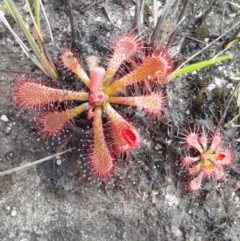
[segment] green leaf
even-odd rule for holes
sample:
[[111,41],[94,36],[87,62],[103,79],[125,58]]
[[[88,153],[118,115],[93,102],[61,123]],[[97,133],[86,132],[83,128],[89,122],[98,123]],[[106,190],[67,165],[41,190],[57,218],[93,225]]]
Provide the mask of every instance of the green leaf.
[[173,72],[173,73],[168,76],[166,80],[169,80],[177,76],[192,72],[196,70],[197,70],[210,66],[219,62],[221,62],[227,60],[233,59],[233,56],[229,54],[230,55],[226,55],[215,58],[209,60],[203,61],[193,64],[190,65],[182,68]]

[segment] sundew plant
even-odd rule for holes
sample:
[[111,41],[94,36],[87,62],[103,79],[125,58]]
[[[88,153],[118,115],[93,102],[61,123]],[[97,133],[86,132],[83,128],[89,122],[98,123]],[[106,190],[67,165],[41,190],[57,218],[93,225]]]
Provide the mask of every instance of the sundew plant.
[[[141,136],[130,120],[125,119],[122,114],[114,108],[114,104],[124,105],[142,111],[151,118],[158,120],[162,117],[167,102],[167,98],[162,90],[162,85],[174,80],[176,76],[185,74],[232,58],[229,54],[180,68],[174,65],[176,57],[169,51],[171,43],[177,32],[177,27],[181,24],[188,1],[184,1],[176,26],[172,31],[167,31],[168,35],[167,41],[159,40],[160,31],[166,23],[167,15],[174,6],[175,1],[170,0],[163,9],[164,15],[159,18],[150,39],[141,36],[138,32],[137,24],[135,28],[116,38],[111,45],[112,52],[106,68],[98,64],[97,61],[92,63],[88,70],[83,68],[79,60],[82,56],[77,56],[71,48],[62,50],[59,56],[57,65],[78,77],[84,83],[84,87],[79,91],[57,88],[31,78],[25,78],[17,82],[14,93],[14,98],[17,108],[29,110],[35,109],[37,113],[36,122],[42,136],[46,138],[57,136],[68,127],[68,123],[73,123],[76,117],[81,117],[83,112],[87,113],[86,118],[92,121],[93,139],[88,163],[94,175],[106,179],[114,173],[118,157],[125,154],[141,145]],[[38,35],[37,39],[33,38],[15,5],[12,0],[4,0],[6,8],[20,26],[28,41],[35,55],[32,55],[26,46],[11,28],[1,11],[1,19],[9,29],[25,52],[49,77],[57,83],[59,74],[55,65],[46,49],[41,32],[40,20],[40,8],[44,9],[40,0],[34,2],[34,12],[28,1],[25,1]],[[218,174],[204,174],[203,167],[207,166],[207,170],[214,169],[215,163],[224,162],[222,166],[229,165],[232,161],[232,155],[230,150],[222,148],[221,144],[214,148],[206,139],[204,135],[195,134],[195,141],[189,144],[189,137],[185,137],[188,145],[198,150],[201,155],[196,157],[187,157],[183,159],[183,165],[190,171],[192,175],[199,179],[196,186],[191,185],[189,191],[196,191],[200,190],[204,176],[213,176]],[[139,22],[141,17],[137,0],[135,23]],[[60,103],[76,102],[76,107],[69,107]],[[107,118],[107,124],[103,124],[103,116]],[[218,132],[214,136],[212,142],[219,136]],[[106,136],[106,128],[110,135]]]

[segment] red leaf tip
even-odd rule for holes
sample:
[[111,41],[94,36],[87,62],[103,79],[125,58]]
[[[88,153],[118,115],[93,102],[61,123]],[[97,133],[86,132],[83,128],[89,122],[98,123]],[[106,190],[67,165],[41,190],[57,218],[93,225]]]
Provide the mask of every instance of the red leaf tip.
[[140,143],[140,137],[138,133],[135,128],[131,125],[127,123],[128,124],[122,125],[119,129],[119,134],[129,147],[130,149],[138,147]]

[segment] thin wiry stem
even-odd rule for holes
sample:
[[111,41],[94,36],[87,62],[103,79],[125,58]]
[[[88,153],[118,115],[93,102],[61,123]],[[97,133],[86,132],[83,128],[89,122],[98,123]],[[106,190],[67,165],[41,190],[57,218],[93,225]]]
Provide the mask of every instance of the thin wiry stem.
[[162,11],[163,14],[159,17],[157,24],[150,39],[150,47],[155,48],[156,48],[158,39],[159,39],[160,30],[163,29],[163,25],[168,14],[171,8],[176,0],[170,0],[164,7]]
[[43,38],[42,35],[40,31],[40,23],[39,8],[38,1],[35,0],[35,6],[34,4],[35,10],[35,16],[34,18],[33,13],[30,6],[29,0],[25,0],[26,4],[28,8],[28,11],[32,19],[34,25],[37,32],[37,39],[38,45],[42,51]]
[[140,32],[140,30],[141,32],[140,27],[143,23],[144,9],[145,4],[145,0],[136,0],[135,10],[135,14],[133,24],[133,28],[138,30],[136,31]]
[[[217,130],[219,129],[223,122],[226,116],[226,114],[231,102],[232,102],[232,100],[238,90],[238,89],[240,85],[240,83],[238,83],[235,87],[235,88],[230,99],[229,100],[227,105],[221,118],[216,129]],[[225,125],[225,127],[229,124],[233,122],[235,119],[235,118],[229,122]]]
[[28,163],[24,165],[19,167],[13,168],[12,169],[0,172],[0,176],[4,176],[15,172],[18,172],[22,170],[36,165],[44,162],[55,157],[66,153],[71,151],[76,148],[73,148],[69,149],[65,151],[57,153],[41,159],[33,162],[32,163]]
[[41,8],[41,9],[43,13],[44,18],[45,16],[45,20],[47,24],[47,28],[51,39],[51,42],[54,43],[54,41],[51,28],[47,15],[42,3],[42,0],[39,0],[39,1]]
[[71,0],[67,0],[67,3],[69,15],[71,28],[71,36],[72,40],[71,38],[72,44],[71,42],[72,48],[74,47],[76,43],[75,40],[76,42],[75,31],[74,22],[72,8]]
[[184,15],[189,2],[189,0],[185,0],[183,6],[183,7],[180,14],[178,19],[177,24],[174,31],[171,35],[166,46],[166,50],[167,49],[171,46],[172,41],[175,37],[177,33],[177,30],[179,26],[182,22],[183,18],[184,20]]
[[153,20],[154,28],[156,26],[157,22],[157,11],[156,0],[153,0]]
[[176,5],[175,3],[174,8],[172,12],[171,11],[171,16],[168,21],[169,22],[164,23],[164,27],[162,31],[161,29],[162,35],[161,33],[161,37],[158,44],[158,48],[162,48],[162,46],[168,41],[166,41],[172,33],[172,31],[170,35],[168,32],[170,32],[170,29],[173,25],[174,29],[175,32],[176,27],[177,19],[175,19],[176,14],[177,15],[179,8],[179,0],[176,0]]
[[135,28],[139,31],[138,25],[139,23],[140,6],[140,1],[142,0],[136,0],[135,9],[135,13],[133,22],[133,26],[134,30]]
[[141,3],[140,9],[139,24],[143,25],[141,24],[143,24],[144,15],[145,5],[145,1],[147,0],[142,0]]

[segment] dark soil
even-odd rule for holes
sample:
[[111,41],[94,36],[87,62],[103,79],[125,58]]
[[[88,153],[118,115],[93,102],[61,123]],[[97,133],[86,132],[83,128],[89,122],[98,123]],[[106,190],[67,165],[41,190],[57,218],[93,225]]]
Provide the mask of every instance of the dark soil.
[[[189,177],[180,166],[180,159],[185,156],[187,150],[178,136],[193,127],[213,133],[218,125],[237,83],[229,77],[239,69],[240,52],[239,43],[235,43],[228,52],[234,54],[234,60],[216,65],[175,79],[163,86],[168,99],[168,104],[163,117],[160,121],[153,120],[139,111],[122,110],[123,115],[128,117],[141,134],[142,142],[140,148],[131,152],[127,157],[118,161],[119,172],[106,183],[92,177],[82,156],[87,139],[91,139],[91,135],[86,136],[70,128],[61,141],[41,139],[34,121],[35,113],[24,112],[14,106],[12,95],[15,84],[24,77],[39,78],[48,82],[46,76],[27,59],[6,28],[0,22],[0,116],[7,115],[8,122],[0,121],[0,171],[11,169],[72,147],[77,147],[72,152],[61,156],[61,165],[57,165],[55,158],[40,165],[10,175],[0,176],[0,240],[5,241],[49,241],[78,240],[105,241],[124,240],[139,241],[190,240],[194,241],[213,240],[235,241],[240,240],[240,163],[239,128],[221,128],[226,144],[234,150],[234,163],[228,170],[225,179],[218,183],[211,181],[206,182],[201,192],[194,194],[189,193],[184,189]],[[83,63],[88,55],[97,55],[101,60],[102,65],[106,66],[110,43],[118,36],[132,28],[134,9],[134,1],[125,0],[121,1],[105,0],[107,1],[73,1],[73,10],[75,21],[77,39],[75,49]],[[185,36],[180,53],[176,57],[176,65],[180,65],[189,57],[217,38],[239,20],[239,9],[223,1],[217,1],[211,6],[204,0],[190,1],[185,20],[179,30],[178,35],[173,42],[173,46],[177,46],[184,35]],[[71,47],[71,29],[66,7],[61,1],[44,1],[56,44],[47,46],[55,61],[62,47]],[[231,32],[191,61],[191,63],[211,58],[223,49],[224,44],[230,40],[234,32]],[[239,111],[236,105],[236,98],[233,98],[221,127],[235,116]],[[91,132],[91,122],[78,118],[76,122],[77,127],[85,129],[87,134]],[[144,28],[151,29],[151,17],[146,13]],[[218,87],[216,83],[219,79],[224,81],[223,87]],[[70,82],[61,82],[65,85],[73,82],[74,87],[75,80],[68,76]],[[19,32],[18,28],[12,20],[12,27]],[[108,11],[112,24],[103,7]],[[22,12],[29,18],[25,8]],[[21,8],[22,3],[17,1]]]

